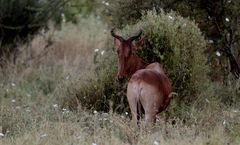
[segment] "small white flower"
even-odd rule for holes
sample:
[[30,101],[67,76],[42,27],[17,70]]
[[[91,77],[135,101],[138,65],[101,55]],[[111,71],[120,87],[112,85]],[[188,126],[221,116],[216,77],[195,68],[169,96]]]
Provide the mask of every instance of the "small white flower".
[[96,143],[92,143],[92,145],[98,145]]
[[240,111],[236,110],[233,110],[234,113],[238,113]]
[[125,115],[128,115],[128,112],[125,112]]
[[15,87],[17,85],[15,83],[11,83],[12,87]]
[[208,16],[208,19],[211,20],[212,20],[211,16]]
[[209,45],[210,44],[214,43],[214,41],[212,40],[208,40]]
[[99,50],[100,49],[95,49],[94,52],[98,52]]
[[224,120],[223,123],[223,125],[226,125],[226,120]]
[[11,102],[14,103],[17,101],[14,99],[12,99]]
[[43,134],[39,136],[42,138],[48,136],[46,135],[48,134]]
[[105,50],[101,51],[101,55],[102,55],[106,52],[104,51]]
[[218,51],[216,51],[216,54],[219,58],[221,55],[222,54]]
[[231,3],[231,0],[226,1],[229,3]]
[[58,104],[54,104],[53,106],[54,108],[58,108]]
[[97,114],[97,111],[95,110],[92,112],[95,114]]
[[27,97],[31,97],[31,95],[29,94],[27,94]]
[[167,16],[172,20],[175,19],[171,16]]
[[230,21],[229,18],[225,18],[225,21],[228,22]]
[[158,141],[154,141],[154,143],[152,144],[156,145],[160,145]]
[[66,78],[66,80],[68,80],[70,76],[68,75]]
[[65,111],[68,110],[64,108],[61,110]]
[[0,137],[4,137],[4,134],[2,133],[0,133]]
[[122,119],[126,119],[125,118],[122,114],[121,117]]
[[26,109],[26,112],[31,112],[31,110],[30,109]]
[[64,24],[66,22],[66,18],[64,14],[65,13],[61,13],[62,21]]

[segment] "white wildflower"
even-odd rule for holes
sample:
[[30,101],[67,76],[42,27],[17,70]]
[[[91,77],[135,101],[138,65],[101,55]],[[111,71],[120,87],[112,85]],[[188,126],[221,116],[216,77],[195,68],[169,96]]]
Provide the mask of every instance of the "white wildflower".
[[58,108],[58,104],[53,104],[54,109],[55,108]]
[[212,40],[208,40],[209,45],[210,44],[214,43],[214,41]]
[[154,143],[152,144],[156,145],[160,145],[158,141],[154,141]]
[[70,76],[68,75],[66,78],[66,80],[68,80]]
[[61,110],[65,111],[68,109],[64,108]]
[[14,103],[17,101],[14,99],[12,99],[11,102]]
[[4,134],[2,133],[0,133],[0,137],[4,137]]
[[216,54],[218,57],[222,55],[221,54],[219,51],[216,51]]
[[223,123],[223,125],[226,125],[226,120],[224,120]]
[[128,112],[125,112],[125,115],[128,115]]
[[95,114],[97,114],[97,111],[95,110],[92,112]]
[[230,21],[229,18],[225,18],[225,21],[228,22]]
[[104,51],[105,50],[101,51],[101,55],[102,55],[106,52]]
[[64,14],[65,13],[61,13],[62,21],[64,24],[66,22],[66,18]]
[[27,92],[27,97],[31,97],[32,96],[28,93]]
[[98,52],[99,50],[100,49],[95,49],[94,52]]
[[12,87],[15,87],[17,85],[15,83],[11,83]]
[[233,110],[234,113],[238,113],[240,111],[236,110]]
[[26,109],[26,112],[31,112],[31,110],[30,109]]
[[96,143],[92,143],[92,145],[98,145]]
[[208,16],[208,19],[211,20],[212,20],[211,16]]
[[43,134],[39,136],[42,138],[48,136],[46,135],[48,134]]
[[229,3],[231,3],[231,0],[226,1]]
[[170,16],[167,16],[172,20],[174,20],[174,17]]

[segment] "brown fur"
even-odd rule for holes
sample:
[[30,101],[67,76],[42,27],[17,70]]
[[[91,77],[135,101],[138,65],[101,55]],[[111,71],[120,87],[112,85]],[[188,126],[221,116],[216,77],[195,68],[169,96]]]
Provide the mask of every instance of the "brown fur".
[[138,124],[142,109],[143,109],[145,116],[145,123],[147,124],[156,122],[156,114],[166,109],[169,104],[173,94],[171,84],[163,69],[161,64],[157,63],[153,63],[149,64],[145,63],[142,59],[135,55],[134,51],[143,43],[143,37],[138,41],[134,43],[131,41],[123,39],[121,36],[117,36],[112,30],[112,34],[115,39],[115,47],[117,48],[118,56],[118,72],[117,76],[119,80],[126,78],[130,78],[128,83],[127,94],[128,102],[131,110],[132,118],[135,124]]

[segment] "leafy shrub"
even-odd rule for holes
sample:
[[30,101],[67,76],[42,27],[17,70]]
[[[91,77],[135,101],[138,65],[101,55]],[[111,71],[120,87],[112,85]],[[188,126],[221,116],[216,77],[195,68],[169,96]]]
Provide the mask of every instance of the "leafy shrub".
[[[146,61],[151,62],[157,61],[163,63],[165,69],[173,84],[175,90],[179,95],[177,98],[187,104],[196,99],[197,96],[201,96],[202,89],[206,92],[208,83],[207,78],[207,67],[205,64],[205,59],[203,53],[206,46],[204,38],[195,23],[179,16],[173,12],[169,13],[162,12],[159,16],[153,11],[148,11],[136,25],[129,25],[119,32],[118,33],[126,37],[132,35],[141,28],[144,31],[145,43],[140,51],[138,52],[141,57],[145,58]],[[106,110],[110,109],[109,102],[113,102],[113,110],[120,104],[122,109],[129,107],[126,102],[121,100],[126,100],[126,83],[121,84],[115,81],[116,71],[116,57],[115,49],[108,49],[108,51],[105,55],[101,56],[100,62],[96,63],[96,68],[94,74],[89,76],[89,78],[85,80],[85,83],[81,83],[82,81],[78,80],[68,87],[66,96],[68,96],[67,101],[69,106],[73,107],[77,105],[76,98],[81,104],[83,106],[87,108],[93,108],[99,110]],[[106,47],[111,48],[114,46],[111,38],[110,40]]]
[[159,62],[163,64],[164,68],[171,80],[175,91],[179,94],[178,98],[186,101],[190,101],[194,100],[196,96],[200,96],[202,90],[208,91],[206,89],[208,82],[207,76],[208,70],[208,66],[205,64],[206,62],[203,52],[206,48],[206,43],[202,34],[200,30],[194,22],[177,15],[174,12],[166,13],[163,10],[158,16],[155,11],[148,11],[137,24],[133,25],[129,25],[124,28],[121,32],[124,36],[129,36],[140,29],[143,29],[144,33],[145,44],[143,45],[138,54],[145,59],[148,63],[155,62]]

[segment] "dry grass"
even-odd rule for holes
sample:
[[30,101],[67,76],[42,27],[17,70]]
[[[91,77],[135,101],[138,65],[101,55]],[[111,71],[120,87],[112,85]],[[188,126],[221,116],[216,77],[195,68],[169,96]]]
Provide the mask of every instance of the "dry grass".
[[[60,90],[67,86],[71,85],[74,80],[81,81],[86,75],[91,76],[93,64],[94,49],[98,48],[102,51],[108,34],[105,31],[105,25],[97,21],[93,17],[86,20],[82,20],[77,27],[70,24],[66,24],[61,31],[50,32],[46,35],[36,37],[28,48],[24,47],[20,49],[21,52],[16,65],[9,63],[8,67],[1,69],[0,78],[0,107],[1,111],[0,136],[0,145],[56,145],[63,144],[70,145],[74,144],[87,145],[130,145],[128,144],[147,145],[193,145],[202,145],[239,144],[240,140],[239,132],[240,128],[240,111],[238,106],[223,107],[218,104],[219,100],[210,99],[202,105],[201,109],[197,108],[199,104],[193,105],[185,114],[189,120],[184,120],[179,116],[172,116],[165,121],[167,116],[164,112],[158,116],[159,120],[155,126],[151,129],[137,128],[130,123],[130,115],[124,113],[116,114],[112,111],[104,113],[91,110],[86,110],[80,107],[76,110],[69,110],[69,108],[64,108],[59,104],[61,97]],[[48,43],[49,39],[45,37],[51,37],[53,43],[50,47],[45,47]],[[174,107],[170,107],[167,111],[178,114]],[[184,112],[184,108],[180,111]],[[173,101],[172,106],[175,106]]]

